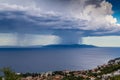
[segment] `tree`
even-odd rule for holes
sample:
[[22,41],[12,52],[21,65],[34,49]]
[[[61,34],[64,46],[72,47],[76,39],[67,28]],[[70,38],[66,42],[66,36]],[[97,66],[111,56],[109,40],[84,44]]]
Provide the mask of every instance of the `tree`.
[[6,68],[1,69],[1,71],[4,75],[5,80],[20,80],[20,76],[15,73],[15,72],[10,69],[11,68],[6,67]]

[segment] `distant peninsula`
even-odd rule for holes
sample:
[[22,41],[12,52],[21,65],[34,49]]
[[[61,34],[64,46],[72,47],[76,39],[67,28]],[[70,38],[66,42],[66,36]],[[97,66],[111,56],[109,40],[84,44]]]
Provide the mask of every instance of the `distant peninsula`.
[[57,44],[55,45],[51,45],[43,46],[43,48],[94,48],[98,46],[96,46],[83,44]]
[[31,48],[35,49],[36,47],[36,49],[41,48],[96,48],[98,46],[84,44],[50,44],[52,45],[48,45],[40,46],[42,45],[29,46],[0,46],[0,49],[31,49]]

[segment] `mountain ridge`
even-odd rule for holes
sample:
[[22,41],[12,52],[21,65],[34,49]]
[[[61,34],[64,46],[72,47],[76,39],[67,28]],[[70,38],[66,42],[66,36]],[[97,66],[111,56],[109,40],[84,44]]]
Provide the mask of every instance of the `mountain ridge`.
[[55,45],[51,45],[43,46],[43,48],[95,48],[97,46],[92,45],[80,44],[58,44],[60,45],[57,44]]
[[52,45],[48,45],[40,46],[42,45],[30,46],[0,46],[0,48],[93,48],[98,47],[93,45],[79,44],[50,44]]

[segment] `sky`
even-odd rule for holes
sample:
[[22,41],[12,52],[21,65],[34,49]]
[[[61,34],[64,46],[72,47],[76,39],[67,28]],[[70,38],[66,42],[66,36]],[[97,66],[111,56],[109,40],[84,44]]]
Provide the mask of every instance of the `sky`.
[[99,46],[120,47],[120,13],[119,15],[120,9],[119,0],[68,0],[11,0],[0,0],[0,46],[36,46],[40,45],[59,44],[89,44]]
[[118,19],[118,23],[120,23],[120,17],[119,19],[120,13],[119,15],[120,11],[120,5],[116,5],[119,3],[120,3],[120,0],[108,0],[113,6],[113,8],[112,8],[114,12],[113,16],[117,18]]

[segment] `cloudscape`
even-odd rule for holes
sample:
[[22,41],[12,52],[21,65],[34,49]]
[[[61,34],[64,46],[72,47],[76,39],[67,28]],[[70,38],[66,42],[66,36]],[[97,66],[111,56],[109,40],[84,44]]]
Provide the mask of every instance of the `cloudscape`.
[[0,45],[2,46],[6,45],[17,46],[25,46],[38,45],[57,44],[80,44],[84,42],[83,36],[84,37],[89,37],[114,36],[119,36],[120,34],[120,28],[118,11],[118,7],[114,7],[115,5],[113,4],[117,1],[114,0],[114,2],[110,0],[11,0],[0,0]]

